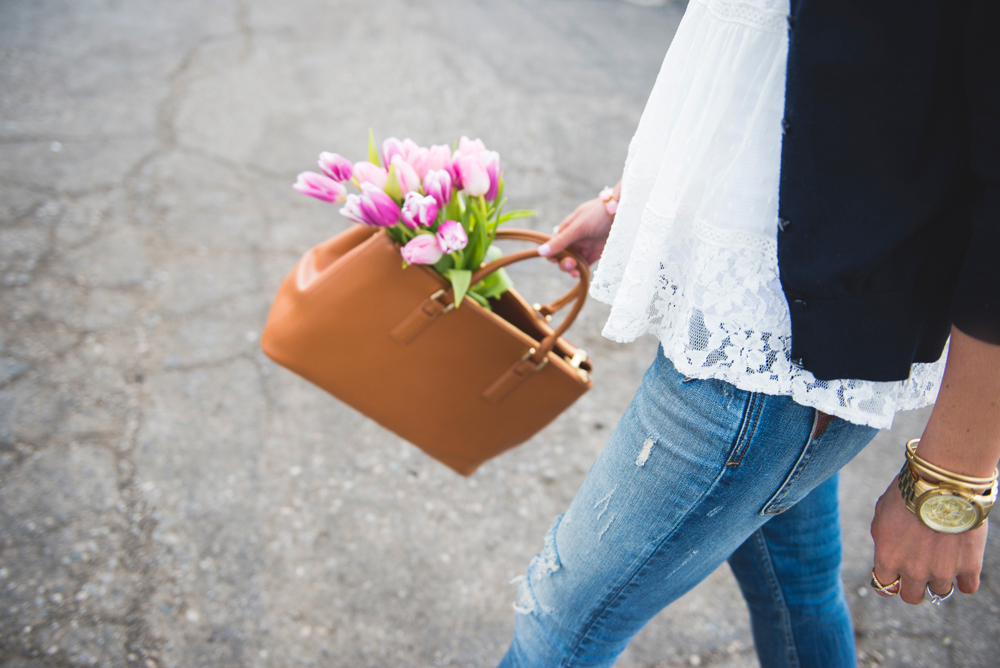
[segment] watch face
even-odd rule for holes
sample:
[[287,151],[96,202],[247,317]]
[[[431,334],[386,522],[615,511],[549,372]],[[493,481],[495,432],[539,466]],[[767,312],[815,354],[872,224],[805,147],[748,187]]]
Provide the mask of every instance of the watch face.
[[936,491],[931,493],[928,497],[918,500],[918,513],[923,522],[930,528],[936,531],[948,533],[960,533],[968,530],[978,522],[979,514],[976,506],[965,498],[946,492]]

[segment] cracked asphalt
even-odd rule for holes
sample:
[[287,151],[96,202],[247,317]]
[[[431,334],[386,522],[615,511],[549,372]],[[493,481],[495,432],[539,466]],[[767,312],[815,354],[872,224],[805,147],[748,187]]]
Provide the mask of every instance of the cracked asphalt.
[[[506,649],[513,623],[514,579],[541,547],[544,531],[569,502],[655,353],[655,341],[616,345],[599,336],[606,308],[590,302],[570,336],[594,358],[596,388],[534,439],[465,480],[262,356],[257,343],[276,286],[304,250],[347,226],[332,207],[295,194],[289,186],[322,149],[362,158],[368,129],[429,144],[478,135],[503,155],[511,204],[541,211],[534,228],[546,231],[579,202],[614,180],[684,4],[603,0],[408,1],[148,0],[11,0],[0,3],[0,659],[2,667],[492,666]],[[877,598],[867,589],[872,547],[868,532],[873,503],[898,469],[904,439],[919,433],[928,412],[904,414],[846,469],[843,479],[845,580],[863,666],[993,667],[1000,645],[1000,538],[990,538],[981,592],[949,600],[939,609]],[[617,666],[756,666],[745,608],[725,565],[640,632]],[[521,292],[540,300],[570,285],[544,262],[512,271]]]

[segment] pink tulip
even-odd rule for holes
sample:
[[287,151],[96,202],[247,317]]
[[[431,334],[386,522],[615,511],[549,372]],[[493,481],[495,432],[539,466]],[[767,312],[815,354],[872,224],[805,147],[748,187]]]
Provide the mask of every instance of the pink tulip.
[[436,220],[438,212],[438,205],[434,197],[428,196],[422,196],[416,192],[408,192],[401,213],[402,219],[405,225],[411,229],[417,229],[418,226],[430,227]]
[[407,263],[428,265],[436,263],[442,256],[443,254],[434,235],[426,234],[420,234],[413,239],[401,248],[401,255]]
[[484,195],[490,190],[491,180],[481,154],[465,155],[458,158],[458,172],[464,189],[470,196],[479,196]]
[[351,162],[342,156],[334,153],[322,152],[319,156],[318,164],[321,170],[329,177],[338,182],[349,181],[353,175],[353,166]]
[[490,186],[484,198],[491,201],[496,199],[498,191],[501,172],[501,162],[499,154],[495,151],[487,151],[480,156],[484,158],[485,167],[490,180]]
[[399,208],[391,198],[384,192],[370,183],[363,183],[361,195],[348,195],[345,206],[339,211],[343,216],[355,222],[371,226],[390,227],[399,222],[400,216]]
[[465,248],[468,243],[468,237],[462,225],[458,221],[447,220],[441,224],[436,234],[437,242],[440,249],[445,254],[454,252]]
[[428,162],[430,170],[435,170],[448,169],[452,163],[452,152],[450,147],[446,145],[432,145],[429,150],[429,158]]
[[442,169],[428,171],[423,180],[423,189],[426,194],[434,198],[439,208],[444,208],[449,203],[452,193],[452,178],[446,170]]
[[469,140],[468,136],[462,136],[459,141],[459,145],[458,152],[463,156],[476,155],[487,150],[481,139]]
[[392,159],[391,164],[395,169],[395,174],[400,187],[401,192],[405,194],[409,192],[419,191],[420,187],[420,178],[412,166],[406,162],[402,155],[395,155]]
[[386,169],[367,161],[354,163],[354,177],[358,180],[359,184],[370,183],[383,190],[388,178],[388,173]]
[[420,150],[420,146],[410,138],[406,138],[401,143],[401,153],[405,159],[409,162],[411,157]]
[[345,205],[339,211],[342,216],[353,222],[365,225],[370,224],[363,214],[360,204],[361,200],[360,196],[356,194],[347,194]]
[[435,170],[444,170],[448,172],[453,186],[460,189],[461,187],[456,168],[452,158],[452,152],[450,147],[446,145],[434,145],[429,150],[428,171]]
[[407,138],[401,144],[403,159],[412,166],[420,178],[422,179],[429,167],[428,161],[429,155],[429,149],[420,146],[411,139]]
[[347,196],[346,188],[340,183],[324,175],[313,172],[303,172],[298,175],[296,183],[292,187],[298,192],[328,202],[337,203],[344,202]]
[[405,156],[405,152],[401,141],[394,137],[390,137],[383,141],[381,151],[383,164],[387,170],[392,163],[393,158],[397,155]]
[[430,169],[429,154],[429,149],[425,147],[418,147],[414,153],[408,155],[406,159],[409,164],[413,167],[420,179],[422,179]]

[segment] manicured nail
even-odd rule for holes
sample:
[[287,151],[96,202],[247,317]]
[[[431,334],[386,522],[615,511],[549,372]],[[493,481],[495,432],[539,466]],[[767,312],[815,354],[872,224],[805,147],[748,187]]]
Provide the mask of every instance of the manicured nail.
[[538,251],[539,255],[543,256],[547,256],[551,253],[551,249],[550,244],[546,243],[538,246]]
[[562,263],[562,267],[567,270],[573,269],[575,266],[574,260],[570,258],[566,258]]

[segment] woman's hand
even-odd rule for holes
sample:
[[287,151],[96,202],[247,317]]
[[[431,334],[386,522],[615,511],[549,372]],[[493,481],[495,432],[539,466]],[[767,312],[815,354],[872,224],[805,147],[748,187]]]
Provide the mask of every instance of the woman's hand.
[[[606,210],[604,203],[598,197],[581,204],[556,227],[555,234],[549,242],[539,247],[540,255],[547,256],[557,253],[570,245],[579,252],[588,263],[592,264],[600,258],[607,241],[614,219]],[[560,268],[569,273],[575,278],[579,276],[575,259],[565,257],[560,263]],[[619,197],[620,183],[615,186],[614,193],[615,200]]]
[[[957,474],[981,478],[992,476],[1000,453],[1000,346],[973,338],[953,326],[946,368],[934,409],[918,446],[920,456],[932,464]],[[917,517],[907,509],[895,480],[878,502],[871,530],[875,545],[874,572],[880,583],[888,585],[900,577],[900,595],[906,603],[919,604],[924,598],[925,586],[939,596],[946,596],[955,580],[960,591],[970,595],[978,589],[988,528],[986,523],[974,530],[958,534],[938,533],[923,525]]]
[[888,585],[900,577],[899,595],[906,603],[917,605],[925,599],[925,588],[942,597],[946,596],[957,577],[957,588],[965,594],[971,594],[978,590],[988,529],[987,523],[974,530],[959,534],[948,534],[936,532],[925,526],[907,509],[895,479],[877,503],[871,531],[875,546],[874,571],[880,583]]

